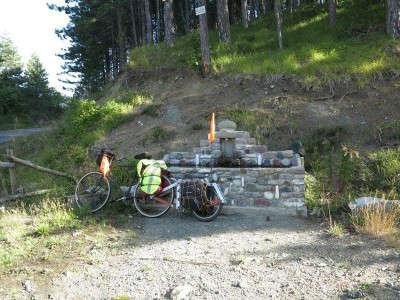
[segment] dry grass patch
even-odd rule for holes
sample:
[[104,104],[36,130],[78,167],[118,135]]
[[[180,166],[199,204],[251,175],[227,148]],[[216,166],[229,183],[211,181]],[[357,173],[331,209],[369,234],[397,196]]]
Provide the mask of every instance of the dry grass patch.
[[370,205],[357,210],[352,216],[352,223],[357,231],[366,234],[379,237],[390,236],[394,236],[399,232],[398,224],[399,226],[400,210],[398,207],[390,207],[387,205]]

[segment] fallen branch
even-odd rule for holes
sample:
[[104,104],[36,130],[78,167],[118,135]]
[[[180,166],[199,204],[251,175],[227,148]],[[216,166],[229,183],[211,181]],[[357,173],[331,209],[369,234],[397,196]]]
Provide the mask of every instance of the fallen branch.
[[47,190],[41,190],[32,192],[24,193],[13,195],[5,196],[0,198],[0,204],[10,201],[15,200],[21,198],[34,196],[41,195],[48,193],[53,190],[49,189],[45,189]]
[[69,174],[54,170],[39,166],[30,161],[24,160],[16,157],[12,155],[7,155],[7,158],[12,161],[19,164],[30,167],[39,171],[45,172],[54,175],[68,178],[75,181],[76,181],[74,177],[70,175]]
[[343,93],[343,96],[337,101],[340,102],[347,96],[351,94],[356,93],[356,91],[350,91],[348,93],[347,91],[344,95]]
[[317,101],[328,100],[333,99],[335,97],[335,93],[332,93],[331,95],[318,98],[313,99],[313,101]]

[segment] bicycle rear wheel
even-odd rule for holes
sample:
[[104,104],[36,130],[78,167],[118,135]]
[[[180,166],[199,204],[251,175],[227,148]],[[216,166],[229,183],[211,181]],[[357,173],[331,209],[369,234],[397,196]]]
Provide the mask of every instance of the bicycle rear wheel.
[[218,195],[215,189],[212,185],[206,186],[206,196],[202,203],[198,205],[192,202],[192,212],[196,219],[200,221],[207,222],[213,221],[222,211],[223,207],[223,202]]
[[[174,198],[174,189],[171,189],[169,192],[160,194],[150,195],[141,192],[140,188],[140,184],[138,184],[135,190],[134,197],[134,205],[141,215],[151,218],[155,218],[159,217],[163,215],[171,208]],[[167,186],[171,185],[171,181],[166,177],[162,176],[164,182],[163,186]]]
[[75,191],[75,200],[78,207],[82,208],[86,208],[92,213],[96,212],[103,208],[110,198],[111,190],[110,184],[108,178],[103,176],[103,174],[99,172],[90,172],[82,177],[78,182]]

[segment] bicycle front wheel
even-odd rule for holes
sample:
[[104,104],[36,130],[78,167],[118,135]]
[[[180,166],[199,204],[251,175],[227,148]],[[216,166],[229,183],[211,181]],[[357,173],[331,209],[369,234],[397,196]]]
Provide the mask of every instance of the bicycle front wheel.
[[98,172],[90,172],[82,177],[78,182],[75,191],[75,200],[78,207],[83,208],[87,208],[89,212],[93,213],[98,211],[103,208],[110,198],[111,190],[110,184],[108,178],[104,177],[102,173]]
[[[134,197],[134,205],[141,215],[151,218],[156,218],[161,216],[165,214],[169,210],[173,203],[174,197],[174,189],[172,189],[168,192],[161,193],[153,195],[149,195],[144,193],[140,190],[140,184],[138,184],[135,190]],[[163,186],[167,186],[171,185],[171,181],[166,177],[162,175],[162,179],[164,183]]]

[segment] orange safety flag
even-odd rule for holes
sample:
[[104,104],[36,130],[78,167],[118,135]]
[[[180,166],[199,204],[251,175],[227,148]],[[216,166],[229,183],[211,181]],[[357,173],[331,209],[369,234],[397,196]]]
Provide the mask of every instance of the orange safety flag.
[[210,144],[212,144],[215,140],[215,127],[216,129],[215,120],[215,113],[212,113],[212,115],[210,125],[210,133],[208,135],[208,139]]
[[110,171],[110,162],[107,156],[105,155],[103,155],[102,160],[100,166],[100,172],[104,175],[102,176],[107,177],[109,175]]

